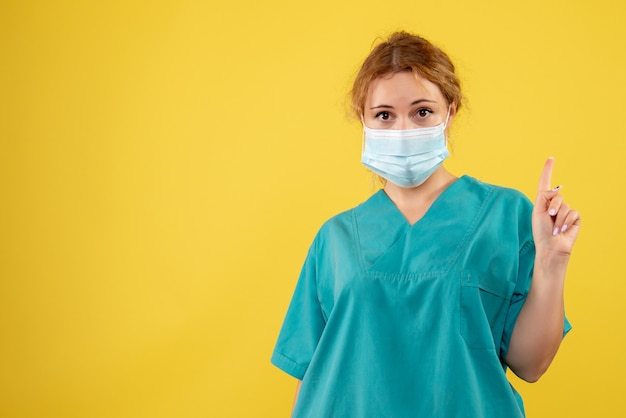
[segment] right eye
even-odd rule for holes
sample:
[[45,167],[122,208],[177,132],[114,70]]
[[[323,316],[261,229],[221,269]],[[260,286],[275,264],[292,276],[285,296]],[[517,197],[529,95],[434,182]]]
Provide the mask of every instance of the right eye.
[[385,111],[384,111],[377,113],[375,117],[380,120],[385,121],[386,121],[390,120],[391,116],[389,112]]

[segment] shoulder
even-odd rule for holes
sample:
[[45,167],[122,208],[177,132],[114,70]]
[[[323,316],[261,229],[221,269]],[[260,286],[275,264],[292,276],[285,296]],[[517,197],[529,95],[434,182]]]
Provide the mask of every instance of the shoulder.
[[322,224],[317,233],[315,239],[315,245],[318,249],[325,248],[332,242],[331,247],[349,245],[358,239],[358,235],[356,225],[364,217],[370,216],[374,213],[381,215],[381,210],[385,208],[386,198],[383,191],[379,190],[373,194],[367,199],[356,206],[341,212],[328,219]]
[[351,208],[335,215],[325,221],[319,229],[316,237],[316,241],[332,239],[349,234],[352,229],[354,213],[356,208]]
[[326,236],[339,233],[344,234],[352,230],[355,222],[355,218],[360,217],[373,211],[378,212],[384,205],[386,199],[383,190],[378,190],[367,199],[356,206],[341,212],[333,216],[324,222],[319,230],[318,235]]
[[466,175],[461,178],[466,192],[489,197],[491,204],[505,209],[523,213],[531,213],[533,205],[529,198],[519,190],[503,186],[487,183]]
[[495,227],[500,238],[500,242],[504,242],[504,236],[509,235],[513,241],[517,241],[518,247],[521,251],[525,251],[533,246],[532,228],[532,218],[533,204],[528,197],[518,190],[512,188],[486,183],[468,176],[464,176],[468,188],[473,193],[481,193],[489,196],[485,201],[487,205],[484,215],[482,224],[485,229],[491,229]]

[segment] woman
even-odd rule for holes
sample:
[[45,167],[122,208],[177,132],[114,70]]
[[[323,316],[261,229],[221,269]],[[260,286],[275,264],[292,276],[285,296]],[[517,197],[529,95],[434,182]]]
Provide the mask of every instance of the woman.
[[580,215],[563,201],[558,188],[549,186],[553,162],[550,158],[544,166],[534,207],[520,192],[479,182],[470,176],[455,177],[441,165],[448,155],[446,133],[462,103],[460,84],[448,55],[422,38],[400,31],[376,47],[366,59],[354,83],[352,94],[354,113],[363,121],[365,144],[361,162],[384,180],[384,187],[360,205],[325,222],[311,245],[271,361],[278,367],[300,380],[293,417],[523,417],[523,401],[505,378],[508,367],[525,381],[534,382],[546,371],[570,326],[564,316],[563,292],[566,268],[580,225]]

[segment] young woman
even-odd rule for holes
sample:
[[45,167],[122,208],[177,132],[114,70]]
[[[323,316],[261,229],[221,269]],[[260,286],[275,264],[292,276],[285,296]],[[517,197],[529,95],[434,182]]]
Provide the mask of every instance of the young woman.
[[546,371],[570,327],[564,315],[563,291],[566,269],[580,225],[580,217],[549,184],[554,160],[548,159],[540,176],[535,206],[518,191],[482,183],[469,176],[456,177],[441,165],[447,155],[447,131],[462,103],[460,84],[449,56],[423,38],[400,31],[376,47],[366,59],[354,83],[352,94],[354,113],[363,121],[365,144],[361,162],[384,180],[384,187],[359,206],[334,217],[323,225],[311,246],[271,359],[274,365],[300,380],[293,417],[524,417],[522,400],[506,379],[507,367],[523,379],[533,383]]

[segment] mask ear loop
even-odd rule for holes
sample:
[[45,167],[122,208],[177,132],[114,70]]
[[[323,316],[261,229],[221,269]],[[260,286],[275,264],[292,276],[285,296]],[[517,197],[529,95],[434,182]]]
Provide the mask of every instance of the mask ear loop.
[[366,138],[365,131],[365,127],[364,118],[362,114],[361,116],[361,120],[363,128],[362,131],[362,148],[361,154],[362,156],[365,151],[365,142]]
[[365,132],[363,129],[362,136],[362,148],[361,155],[363,155],[365,151]]
[[451,108],[451,104],[448,109],[446,119],[444,124],[444,128],[447,128],[449,120]]
[[446,149],[448,145],[448,136],[446,133],[446,129],[448,128],[449,116],[450,118],[451,104],[448,109],[448,110],[446,118],[444,125],[444,131],[445,145]]

